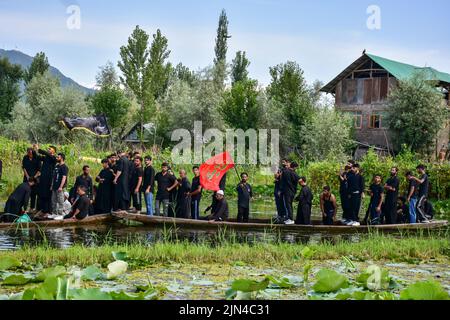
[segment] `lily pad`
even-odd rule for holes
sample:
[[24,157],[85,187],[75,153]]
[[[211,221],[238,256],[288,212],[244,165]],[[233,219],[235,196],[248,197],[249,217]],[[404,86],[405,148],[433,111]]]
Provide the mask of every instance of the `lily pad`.
[[240,279],[233,281],[231,288],[235,291],[247,292],[251,292],[265,290],[268,286],[270,282],[270,280],[267,276],[265,279],[261,281],[257,281],[249,279]]
[[90,280],[92,281],[105,279],[107,277],[106,276],[102,271],[101,269],[94,265],[91,265],[84,269],[81,274],[81,279],[84,280]]
[[127,253],[125,252],[117,252],[116,251],[112,252],[112,254],[113,258],[117,261],[118,260],[124,261],[128,259]]
[[71,300],[113,300],[113,299],[110,293],[105,292],[97,288],[90,288],[86,289],[74,289],[70,291],[70,296]]
[[13,257],[5,256],[4,257],[0,257],[0,271],[10,270],[11,269],[15,268],[20,267],[22,263],[17,259]]
[[400,293],[400,299],[403,300],[449,300],[450,298],[448,293],[442,288],[441,284],[433,280],[427,280],[429,281],[418,282],[409,286]]
[[66,274],[66,270],[65,267],[61,266],[57,266],[49,268],[48,268],[41,271],[37,276],[35,280],[38,282],[42,282],[51,277],[58,277],[62,276]]
[[326,293],[335,292],[342,288],[348,287],[348,279],[344,276],[340,274],[333,270],[327,269],[322,269],[317,273],[316,278],[316,282],[312,287],[315,292],[322,293]]
[[24,276],[25,275],[11,275],[7,277],[2,281],[2,285],[14,286],[17,285],[24,285],[32,281],[32,278]]

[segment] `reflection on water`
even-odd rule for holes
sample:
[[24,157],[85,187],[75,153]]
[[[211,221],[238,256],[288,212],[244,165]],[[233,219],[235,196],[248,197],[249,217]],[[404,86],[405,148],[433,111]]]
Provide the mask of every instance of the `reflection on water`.
[[159,241],[177,242],[178,241],[188,241],[192,243],[202,243],[206,242],[212,245],[217,245],[224,241],[243,243],[256,243],[260,242],[285,243],[318,243],[326,241],[333,243],[344,239],[351,241],[359,241],[359,235],[335,235],[316,233],[281,233],[265,232],[235,231],[187,230],[161,229],[136,226],[130,226],[120,223],[113,223],[108,225],[89,227],[63,228],[42,230],[34,229],[12,229],[0,231],[0,250],[14,250],[23,246],[33,246],[41,244],[47,244],[50,246],[60,248],[66,248],[76,244],[87,246],[99,246],[105,244],[121,244],[138,242],[144,245],[150,245]]

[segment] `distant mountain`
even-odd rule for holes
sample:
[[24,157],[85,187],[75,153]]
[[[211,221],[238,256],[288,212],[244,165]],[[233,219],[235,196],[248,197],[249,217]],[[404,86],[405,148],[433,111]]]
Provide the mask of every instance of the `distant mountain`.
[[[16,50],[6,50],[0,49],[0,58],[7,57],[11,63],[21,65],[25,69],[29,67],[33,61],[33,57]],[[59,79],[62,87],[73,87],[83,92],[83,93],[90,94],[94,92],[94,90],[85,87],[79,84],[72,79],[66,76],[56,68],[50,65],[50,73],[54,76]]]

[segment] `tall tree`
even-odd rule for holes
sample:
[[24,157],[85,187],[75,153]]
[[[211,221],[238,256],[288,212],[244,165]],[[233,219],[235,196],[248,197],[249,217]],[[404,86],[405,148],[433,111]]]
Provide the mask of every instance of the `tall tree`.
[[219,89],[223,89],[224,83],[226,76],[226,58],[228,47],[227,42],[230,37],[228,31],[228,26],[229,22],[225,10],[223,9],[219,18],[219,23],[217,31],[217,35],[215,45],[214,73],[214,81],[216,85]]
[[124,125],[124,120],[126,115],[129,110],[131,104],[130,102],[120,88],[109,86],[105,86],[99,91],[97,91],[90,101],[93,109],[96,114],[103,114],[107,117],[109,126],[114,129],[119,128]]
[[100,66],[99,69],[100,69],[96,76],[96,86],[100,88],[118,88],[120,83],[118,75],[114,66],[112,62],[108,61],[104,66]]
[[0,61],[0,120],[7,120],[11,119],[11,111],[16,102],[19,100],[20,96],[19,82],[23,77],[23,72],[20,65],[15,65],[11,64],[7,58],[2,58]]
[[231,79],[233,84],[239,81],[243,81],[248,79],[248,72],[247,68],[249,67],[250,63],[246,56],[246,52],[238,51],[235,58],[232,62]]
[[219,108],[219,111],[227,125],[233,128],[241,129],[245,131],[251,128],[257,129],[261,118],[261,106],[258,100],[257,82],[254,80],[244,80],[235,83],[235,85],[228,91],[224,92],[223,96],[223,100]]
[[25,92],[25,101],[34,112],[40,112],[37,108],[41,102],[41,100],[47,98],[52,95],[54,91],[60,88],[60,83],[58,79],[50,74],[48,71],[42,74],[38,74],[32,78],[26,87]]
[[30,66],[26,72],[24,77],[27,84],[37,75],[42,75],[49,70],[50,66],[48,59],[45,54],[44,52],[40,52],[35,55],[35,56]]
[[149,35],[137,25],[132,34],[128,39],[128,44],[120,48],[121,61],[119,61],[118,65],[123,74],[120,78],[122,83],[130,89],[133,93],[141,106],[140,119],[140,124],[141,142],[143,135],[143,127],[147,110],[150,106],[151,102],[150,96],[151,74],[148,70],[148,64],[150,52],[148,48],[149,42]]
[[435,140],[445,121],[449,120],[449,114],[448,110],[443,102],[443,94],[436,90],[435,84],[426,80],[426,75],[422,73],[418,73],[409,79],[399,81],[398,86],[392,90],[388,98],[389,104],[388,115],[388,125],[394,134],[397,150],[400,150],[400,146],[406,144],[413,151],[425,153],[429,153],[431,147],[435,145]]
[[173,70],[173,76],[174,78],[185,82],[192,86],[197,78],[195,73],[181,63],[180,63],[176,65],[176,66]]
[[271,82],[267,89],[268,96],[276,106],[282,110],[288,124],[287,128],[282,128],[289,137],[290,143],[292,147],[301,148],[302,142],[301,127],[307,123],[312,115],[313,110],[311,100],[309,89],[303,75],[303,71],[296,62],[288,61],[287,63],[281,64],[270,68]]
[[148,76],[150,83],[150,88],[153,100],[156,100],[163,96],[167,89],[172,68],[171,64],[167,61],[171,52],[168,48],[168,41],[166,37],[162,35],[161,31],[158,28],[157,33],[153,35],[153,41],[150,48],[149,53],[149,58],[147,70]]

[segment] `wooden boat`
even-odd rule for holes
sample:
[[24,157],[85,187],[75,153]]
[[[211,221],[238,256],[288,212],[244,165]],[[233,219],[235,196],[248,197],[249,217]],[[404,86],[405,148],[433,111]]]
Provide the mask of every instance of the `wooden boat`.
[[41,229],[51,228],[72,227],[81,226],[100,225],[117,220],[118,219],[110,214],[100,214],[102,215],[89,216],[84,219],[79,221],[70,219],[71,220],[54,220],[38,221],[34,221],[27,223],[0,223],[0,230],[4,229],[37,228],[43,228]]
[[386,232],[433,230],[440,229],[446,227],[448,223],[447,221],[433,221],[429,223],[411,224],[380,225],[372,226],[367,225],[355,226],[346,226],[337,221],[335,225],[330,226],[321,224],[321,221],[313,221],[313,225],[291,225],[275,224],[269,219],[253,219],[246,223],[239,223],[234,220],[223,222],[217,222],[201,220],[184,219],[154,216],[152,217],[140,214],[132,214],[125,212],[113,213],[115,217],[129,221],[134,221],[139,222],[147,226],[153,226],[158,227],[162,226],[169,227],[189,229],[211,229],[226,228],[231,230],[252,231],[262,231],[267,230],[289,232],[327,233],[360,233],[377,230]]

